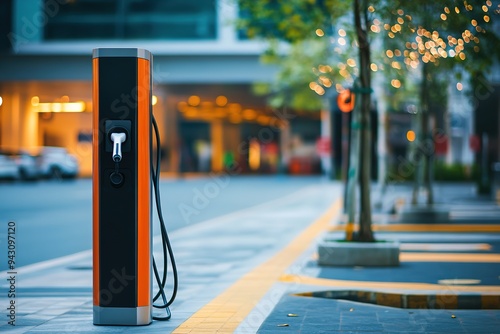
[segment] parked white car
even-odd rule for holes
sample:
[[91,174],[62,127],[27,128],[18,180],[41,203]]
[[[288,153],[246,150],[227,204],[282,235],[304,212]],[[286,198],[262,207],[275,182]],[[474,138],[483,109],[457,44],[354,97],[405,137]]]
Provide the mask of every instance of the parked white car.
[[79,172],[79,165],[76,157],[68,152],[64,147],[41,147],[37,154],[38,164],[40,176],[46,178],[75,178]]
[[20,149],[5,149],[0,151],[10,158],[16,164],[18,171],[18,178],[25,180],[36,180],[39,176],[39,168],[37,162],[37,157],[27,151]]
[[17,179],[19,176],[19,170],[17,165],[14,160],[11,159],[9,155],[5,154],[2,152],[0,152],[0,178],[3,179]]

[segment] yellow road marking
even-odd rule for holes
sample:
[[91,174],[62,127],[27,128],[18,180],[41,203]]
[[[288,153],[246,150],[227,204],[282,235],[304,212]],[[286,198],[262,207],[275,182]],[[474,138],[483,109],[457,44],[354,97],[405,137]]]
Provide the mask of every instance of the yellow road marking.
[[500,262],[500,254],[484,254],[462,253],[406,253],[402,252],[400,255],[400,261],[405,262],[463,262],[486,263],[496,263]]
[[270,288],[279,280],[280,276],[309,246],[314,239],[325,231],[331,221],[338,213],[341,208],[341,200],[337,200],[325,213],[276,255],[269,260],[248,273],[218,296],[199,310],[177,328],[173,333],[199,333],[207,331],[221,333],[233,333],[240,324]]
[[428,290],[444,292],[451,292],[455,291],[460,292],[476,292],[486,294],[496,294],[500,293],[500,286],[466,286],[454,285],[452,286],[428,283],[391,282],[359,281],[338,280],[286,274],[280,277],[281,282],[298,284],[322,286],[327,287],[334,287],[338,289],[362,289],[373,290],[377,289],[396,290]]
[[480,284],[481,282],[481,280],[477,279],[462,279],[454,278],[452,279],[444,279],[438,280],[438,284],[451,285],[465,285]]
[[[490,224],[442,224],[373,224],[372,227],[373,231],[377,231],[381,232],[385,231],[390,232],[495,232],[500,233],[500,225]],[[329,231],[345,231],[346,225],[338,225],[329,229]]]
[[493,248],[490,244],[484,243],[400,243],[400,250],[405,251],[460,251],[489,251]]
[[[496,263],[500,262],[500,254],[490,254],[458,253],[434,253],[428,252],[424,253],[420,253],[400,252],[400,261],[403,262],[465,262],[488,263]],[[318,260],[318,254],[316,251],[312,256],[311,260]]]

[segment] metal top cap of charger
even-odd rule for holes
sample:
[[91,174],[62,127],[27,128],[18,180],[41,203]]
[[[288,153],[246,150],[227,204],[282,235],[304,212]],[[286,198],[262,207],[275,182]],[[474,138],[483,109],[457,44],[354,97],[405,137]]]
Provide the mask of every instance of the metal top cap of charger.
[[97,48],[93,50],[93,58],[110,57],[133,57],[140,58],[148,60],[152,60],[152,56],[151,52],[145,49],[137,48]]

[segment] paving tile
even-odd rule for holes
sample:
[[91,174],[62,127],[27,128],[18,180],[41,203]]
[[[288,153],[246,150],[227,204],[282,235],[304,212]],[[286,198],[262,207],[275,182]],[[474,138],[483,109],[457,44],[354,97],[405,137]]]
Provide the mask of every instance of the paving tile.
[[[218,296],[250,270],[268,259],[269,255],[284,246],[280,232],[295,224],[301,224],[301,220],[317,216],[320,208],[325,207],[315,203],[320,196],[315,197],[306,196],[307,205],[298,210],[299,202],[260,212],[256,212],[229,226],[216,222],[209,228],[202,226],[178,233],[173,238],[182,283],[177,299],[171,309],[173,318],[167,322],[155,322],[149,326],[93,326],[92,312],[90,271],[68,270],[67,266],[58,269],[41,271],[36,275],[23,274],[23,292],[27,298],[18,298],[17,327],[13,329],[0,323],[0,332],[13,333],[134,333],[170,333],[191,316],[190,323],[177,330],[178,333],[232,333],[235,327],[238,334],[271,333],[401,333],[404,328],[404,333],[497,333],[500,326],[500,310],[446,310],[400,309],[340,300],[291,296],[291,291],[328,290],[323,287],[302,285],[301,275],[350,281],[436,283],[441,279],[472,278],[481,280],[480,285],[499,285],[500,263],[420,262],[405,262],[394,268],[320,268],[311,257],[316,248],[312,244],[309,251],[296,261],[288,273],[297,275],[297,281],[275,284],[265,298],[277,304],[266,304],[266,312],[251,314],[245,320],[237,313],[243,301],[248,300],[257,303],[251,292],[242,297],[229,296],[205,309],[206,313],[190,316]],[[394,238],[414,243],[468,243],[486,243],[492,246],[490,253],[500,254],[500,233],[433,233],[424,231],[419,233],[385,232],[376,234],[378,239]],[[458,296],[447,302],[476,306],[476,300],[470,296]],[[459,195],[458,186],[439,190],[443,194]],[[74,264],[80,266],[90,266],[90,258]],[[220,310],[223,305],[235,309],[235,313]],[[404,188],[394,187],[393,197]],[[250,275],[257,287],[262,282]],[[451,209],[460,211],[456,204],[451,203]],[[474,204],[468,203],[468,210],[474,210]],[[298,314],[298,317],[286,317],[290,313]],[[286,322],[289,327],[277,327]],[[454,291],[454,286],[449,286],[449,291]],[[428,289],[421,293],[433,293]]]

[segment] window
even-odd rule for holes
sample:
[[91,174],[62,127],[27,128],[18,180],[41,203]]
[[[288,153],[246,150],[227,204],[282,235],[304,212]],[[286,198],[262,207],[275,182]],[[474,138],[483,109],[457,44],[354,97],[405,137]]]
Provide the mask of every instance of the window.
[[[60,6],[57,14],[50,18],[45,29],[45,40],[79,40],[102,39],[164,39],[171,40],[190,39],[199,40],[216,38],[216,1],[212,0],[70,0],[65,4]],[[49,6],[53,0],[45,0],[45,6]]]

